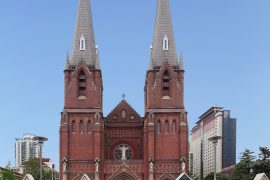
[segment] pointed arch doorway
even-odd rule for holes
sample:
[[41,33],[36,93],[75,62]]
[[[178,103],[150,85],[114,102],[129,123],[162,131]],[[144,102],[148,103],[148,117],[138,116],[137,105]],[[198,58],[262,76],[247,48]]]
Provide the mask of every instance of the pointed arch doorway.
[[112,179],[115,180],[136,180],[134,178],[126,173],[121,173],[123,174],[120,174],[114,178]]

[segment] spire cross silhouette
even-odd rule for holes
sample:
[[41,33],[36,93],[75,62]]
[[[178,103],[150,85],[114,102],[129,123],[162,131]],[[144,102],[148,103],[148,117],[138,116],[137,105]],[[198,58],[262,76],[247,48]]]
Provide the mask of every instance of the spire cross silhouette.
[[125,94],[122,94],[122,99],[125,100],[126,96]]

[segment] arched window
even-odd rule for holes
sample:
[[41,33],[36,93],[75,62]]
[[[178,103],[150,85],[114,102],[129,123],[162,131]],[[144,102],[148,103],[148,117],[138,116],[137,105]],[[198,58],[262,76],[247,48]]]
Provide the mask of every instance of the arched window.
[[167,35],[165,35],[163,39],[163,49],[164,51],[169,49],[169,41]]
[[87,129],[88,133],[92,133],[92,125],[91,121],[88,121],[87,127],[88,131]]
[[80,71],[79,78],[79,96],[86,96],[86,77],[84,71]]
[[165,122],[165,133],[169,133],[169,123],[167,119]]
[[162,91],[163,96],[170,96],[170,76],[168,71],[166,70],[163,75],[163,86],[162,84],[163,88],[163,93]]
[[84,35],[82,33],[80,40],[80,49],[81,51],[85,51],[86,50],[86,46],[85,39]]
[[156,132],[159,133],[161,132],[161,127],[160,120],[158,120],[156,127]]
[[80,121],[80,133],[83,134],[83,121]]
[[73,119],[71,127],[72,133],[75,133],[76,129],[76,124],[74,120]]
[[174,119],[173,124],[173,132],[175,135],[176,131],[176,121]]

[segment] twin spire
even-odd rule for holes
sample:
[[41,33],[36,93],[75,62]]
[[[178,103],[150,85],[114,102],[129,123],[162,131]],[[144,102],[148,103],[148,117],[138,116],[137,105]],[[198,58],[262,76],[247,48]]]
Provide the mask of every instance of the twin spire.
[[[151,56],[150,69],[153,69],[155,67],[159,67],[163,65],[164,61],[168,61],[169,64],[174,67],[178,67],[183,71],[183,60],[181,52],[180,63],[178,61],[176,50],[172,21],[170,11],[169,0],[157,0],[157,10],[155,26],[151,52]],[[95,41],[93,23],[91,10],[89,0],[79,0],[79,4],[75,32],[74,37],[71,58],[67,57],[66,65],[65,70],[70,65],[76,65],[82,60],[88,65],[92,66],[96,69],[100,69],[98,54],[98,50]]]
[[[159,67],[163,65],[164,61],[168,61],[169,64],[174,67],[178,67],[183,69],[183,63],[182,54],[180,60],[181,61],[179,65],[178,61],[176,48],[174,36],[172,21],[170,10],[170,4],[169,0],[157,0],[158,2],[157,7],[157,11],[153,39],[151,53],[151,58],[150,67],[148,68],[152,69],[155,67]],[[182,67],[179,66],[181,65]]]
[[79,0],[77,19],[74,36],[73,43],[72,51],[70,59],[70,65],[77,65],[80,61],[84,61],[87,65],[92,66],[96,69],[99,69],[98,51],[95,43],[95,39],[94,32],[92,16],[89,0]]

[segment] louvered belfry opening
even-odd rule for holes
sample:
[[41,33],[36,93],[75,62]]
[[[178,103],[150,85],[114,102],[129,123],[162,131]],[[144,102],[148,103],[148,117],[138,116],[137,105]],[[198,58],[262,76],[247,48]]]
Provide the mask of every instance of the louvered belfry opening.
[[163,75],[163,93],[162,91],[163,96],[170,96],[170,76],[168,71],[166,70]]
[[82,71],[80,71],[79,78],[79,96],[86,96],[86,77],[84,72]]

